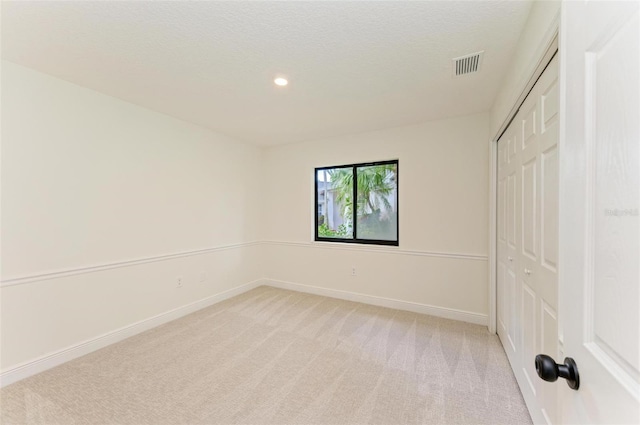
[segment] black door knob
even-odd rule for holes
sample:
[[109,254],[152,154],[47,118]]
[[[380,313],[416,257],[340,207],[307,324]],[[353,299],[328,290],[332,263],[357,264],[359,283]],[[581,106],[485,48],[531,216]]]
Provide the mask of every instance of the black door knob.
[[564,359],[564,364],[558,364],[549,356],[541,354],[536,356],[535,361],[535,365],[538,376],[542,379],[549,382],[555,382],[560,377],[566,379],[569,387],[575,390],[578,390],[580,383],[578,369],[576,363],[572,358],[568,357]]

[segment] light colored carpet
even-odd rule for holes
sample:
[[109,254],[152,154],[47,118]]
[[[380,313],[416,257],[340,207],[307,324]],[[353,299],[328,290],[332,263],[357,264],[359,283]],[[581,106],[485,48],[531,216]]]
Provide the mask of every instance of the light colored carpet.
[[343,424],[527,424],[531,421],[499,340],[484,327],[407,312],[289,291],[263,286],[4,388],[0,392],[1,424]]

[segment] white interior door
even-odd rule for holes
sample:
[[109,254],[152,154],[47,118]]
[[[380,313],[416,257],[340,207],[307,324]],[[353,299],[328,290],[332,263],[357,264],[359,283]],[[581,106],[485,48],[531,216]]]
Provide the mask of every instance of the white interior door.
[[580,373],[580,388],[575,392],[562,383],[548,384],[559,385],[561,423],[640,424],[640,215],[640,2],[563,1],[561,28],[562,129],[560,156],[560,323],[565,355],[575,359]]
[[497,248],[498,332],[534,422],[539,423],[555,423],[557,411],[557,388],[538,379],[534,359],[539,352],[555,357],[558,353],[558,290],[557,285],[558,251],[558,162],[559,109],[558,62],[557,56],[549,63],[520,108],[512,122],[498,142],[498,227]]
[[518,140],[518,126],[512,125],[506,131],[503,136],[498,142],[498,191],[497,199],[498,205],[497,218],[498,222],[497,249],[497,310],[498,332],[509,359],[513,363],[519,355],[519,347],[517,326],[518,322],[516,315],[519,311],[516,305],[516,288],[518,264],[517,245],[518,208],[517,199],[517,173],[519,157],[517,153],[516,145]]

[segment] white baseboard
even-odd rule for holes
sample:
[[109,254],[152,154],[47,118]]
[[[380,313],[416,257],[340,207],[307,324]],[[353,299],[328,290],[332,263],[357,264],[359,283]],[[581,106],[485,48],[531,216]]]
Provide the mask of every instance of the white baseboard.
[[189,304],[132,324],[58,351],[43,356],[11,368],[0,373],[0,388],[39,373],[158,326],[253,289],[261,285],[266,285],[274,287],[385,307],[403,310],[487,326],[487,315],[447,308],[351,292],[270,279],[259,279],[237,287],[208,297]]
[[335,298],[390,308],[408,311],[476,324],[487,326],[488,322],[488,315],[448,308],[435,306],[400,300],[363,294],[296,283],[270,279],[265,279],[263,284],[268,286]]
[[82,356],[140,333],[184,316],[255,288],[265,283],[259,279],[229,290],[216,294],[186,305],[143,320],[58,351],[43,356],[11,368],[0,373],[0,388]]

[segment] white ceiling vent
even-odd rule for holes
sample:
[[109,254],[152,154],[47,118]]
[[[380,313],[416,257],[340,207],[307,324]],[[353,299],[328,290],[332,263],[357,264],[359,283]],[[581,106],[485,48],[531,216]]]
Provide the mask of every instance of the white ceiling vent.
[[482,62],[484,51],[478,52],[463,56],[452,59],[453,63],[453,76],[456,77],[472,73],[478,72],[480,68]]

